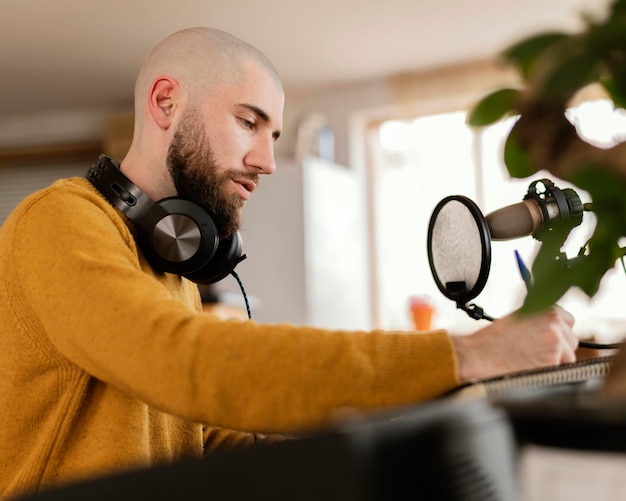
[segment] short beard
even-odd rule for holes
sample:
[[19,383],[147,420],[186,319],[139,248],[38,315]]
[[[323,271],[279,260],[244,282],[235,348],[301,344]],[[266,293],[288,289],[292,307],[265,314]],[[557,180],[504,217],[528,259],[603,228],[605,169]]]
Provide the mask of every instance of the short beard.
[[236,195],[226,196],[224,187],[232,178],[232,174],[227,171],[220,173],[209,141],[199,120],[192,113],[187,113],[183,118],[174,136],[169,148],[167,159],[167,166],[175,188],[179,197],[195,203],[208,212],[216,225],[220,238],[227,238],[237,232],[241,224],[241,211],[244,201]]

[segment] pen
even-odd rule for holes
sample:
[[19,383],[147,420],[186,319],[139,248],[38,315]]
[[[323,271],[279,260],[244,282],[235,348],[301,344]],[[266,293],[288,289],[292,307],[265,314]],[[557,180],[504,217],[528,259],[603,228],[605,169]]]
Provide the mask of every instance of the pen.
[[525,284],[527,289],[531,286],[532,282],[532,274],[523,261],[518,251],[519,250],[515,250],[515,255],[519,270],[522,278]]

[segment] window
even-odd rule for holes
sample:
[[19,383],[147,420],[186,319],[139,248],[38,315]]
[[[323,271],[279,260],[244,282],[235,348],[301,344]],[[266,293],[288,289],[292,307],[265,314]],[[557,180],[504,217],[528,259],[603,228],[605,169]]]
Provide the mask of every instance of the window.
[[[454,332],[465,332],[477,329],[477,324],[438,291],[430,272],[426,247],[428,225],[432,211],[439,201],[449,195],[464,195],[475,201],[485,215],[495,210],[522,201],[532,180],[549,178],[560,188],[574,188],[584,203],[590,199],[586,193],[546,172],[541,172],[531,178],[518,180],[510,178],[501,160],[503,143],[514,119],[480,130],[474,130],[466,125],[466,111],[457,111],[420,117],[410,120],[391,120],[380,125],[374,147],[374,166],[371,175],[374,197],[375,264],[377,289],[374,294],[379,313],[378,326],[391,329],[411,328],[408,310],[409,296],[427,296],[435,306],[434,328],[447,328]],[[490,274],[484,291],[473,301],[495,318],[519,308],[526,292],[517,267],[513,251],[517,250],[530,265],[539,245],[531,236],[505,242],[492,242],[492,261]],[[591,301],[580,291],[570,291],[560,303],[576,315],[578,332],[581,337],[593,336],[600,341],[612,342],[625,326],[619,315],[622,299],[626,291],[626,276],[619,262],[615,269],[605,277],[601,291]],[[603,147],[626,135],[626,118],[613,111],[606,101],[593,101],[570,111],[569,119],[576,124],[581,135]],[[593,214],[585,212],[582,225],[572,231],[564,249],[569,257],[574,256],[592,233],[594,222]],[[598,125],[612,124],[609,130],[598,130]]]

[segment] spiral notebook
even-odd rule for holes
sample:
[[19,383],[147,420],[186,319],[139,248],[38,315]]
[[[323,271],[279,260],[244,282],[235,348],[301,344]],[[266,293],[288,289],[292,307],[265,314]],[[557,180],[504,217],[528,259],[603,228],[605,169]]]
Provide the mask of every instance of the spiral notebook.
[[452,394],[459,395],[501,397],[513,396],[520,393],[551,388],[566,385],[575,385],[590,384],[602,381],[608,374],[616,355],[608,355],[600,357],[587,359],[567,364],[544,368],[521,371],[500,376],[469,381],[454,389]]

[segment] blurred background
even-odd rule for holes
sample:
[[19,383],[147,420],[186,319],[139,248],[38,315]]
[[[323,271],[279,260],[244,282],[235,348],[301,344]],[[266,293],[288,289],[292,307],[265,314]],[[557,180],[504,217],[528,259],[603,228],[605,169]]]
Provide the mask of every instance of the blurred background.
[[[414,295],[434,306],[432,326],[463,333],[478,326],[438,292],[429,269],[426,250],[427,223],[437,202],[448,195],[463,194],[474,200],[484,213],[521,201],[532,179],[510,180],[501,162],[501,146],[512,121],[477,131],[465,126],[466,112],[487,92],[516,82],[517,76],[497,57],[508,45],[539,32],[557,30],[571,32],[581,29],[584,17],[603,17],[609,3],[604,0],[473,0],[439,0],[435,2],[408,0],[182,0],[157,2],[146,0],[0,0],[0,63],[0,221],[27,194],[57,178],[83,174],[101,151],[121,160],[131,139],[133,82],[145,56],[158,41],[176,30],[195,26],[210,26],[226,30],[258,47],[274,61],[286,88],[285,131],[277,145],[278,171],[264,180],[246,207],[242,235],[248,259],[236,268],[251,298],[254,318],[264,322],[286,322],[352,329],[369,328],[412,329],[408,303]],[[573,291],[562,301],[578,318],[578,335],[609,342],[626,332],[618,304],[626,291],[626,278],[620,264],[605,280],[601,293],[591,301]],[[537,243],[529,237],[509,242],[493,242],[491,274],[486,289],[475,301],[494,317],[519,307],[525,290],[515,263],[515,249],[531,264]],[[612,109],[598,92],[591,88],[572,109],[571,119],[589,140],[608,145],[620,140],[626,128],[621,112]],[[240,308],[243,300],[237,284],[228,277],[212,290],[217,301]],[[586,214],[583,227],[573,230],[568,248],[574,255],[589,235],[594,216]],[[562,189],[568,185],[552,179]]]

